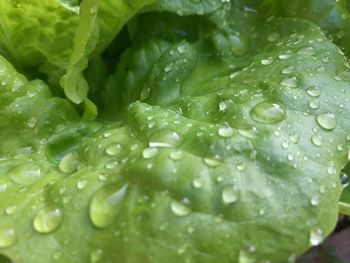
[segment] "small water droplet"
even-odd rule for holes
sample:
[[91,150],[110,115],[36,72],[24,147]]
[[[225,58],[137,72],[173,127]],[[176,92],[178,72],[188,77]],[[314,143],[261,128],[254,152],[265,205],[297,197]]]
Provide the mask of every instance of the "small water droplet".
[[298,143],[300,139],[298,135],[296,134],[291,134],[293,135],[289,135],[289,138],[292,143],[297,144]]
[[291,54],[290,53],[286,53],[284,54],[280,54],[279,57],[278,55],[279,59],[284,60],[286,60],[290,58],[291,56]]
[[282,106],[277,103],[275,103],[267,101],[263,101],[258,104],[250,111],[250,115],[253,120],[259,122],[263,123],[272,124],[277,123],[281,121],[285,118],[285,112]]
[[106,153],[111,156],[115,156],[119,154],[117,153],[120,153],[122,149],[121,145],[119,144],[113,144],[106,147]]
[[236,166],[236,167],[238,171],[245,171],[246,169],[246,164],[245,163],[241,163]]
[[245,137],[250,139],[254,139],[257,138],[259,133],[258,134],[258,129],[255,127],[246,127],[238,129],[238,133]]
[[336,126],[336,118],[334,114],[328,113],[323,113],[316,116],[316,121],[319,125],[321,127],[326,130],[333,130]]
[[281,85],[289,88],[294,88],[298,87],[298,79],[295,77],[288,77],[290,78],[286,78],[281,81]]
[[95,249],[91,251],[90,256],[90,262],[93,263],[99,262],[102,258],[103,254],[103,251],[100,249]]
[[199,189],[203,187],[205,183],[205,182],[204,178],[200,177],[202,178],[197,178],[193,180],[193,187]]
[[240,196],[240,192],[238,188],[233,186],[228,186],[230,187],[225,187],[222,192],[222,199],[223,203],[227,205],[235,203],[239,200]]
[[269,35],[267,39],[269,42],[273,42],[277,41],[279,37],[280,37],[278,33],[273,33]]
[[90,219],[94,226],[98,228],[105,228],[109,226],[113,223],[120,212],[123,204],[123,201],[127,191],[127,184],[115,183],[114,184],[110,184],[102,187],[94,194],[90,203],[89,211]]
[[79,163],[74,154],[72,153],[68,153],[70,154],[65,155],[61,161],[60,160],[59,166],[59,170],[64,173],[72,173],[77,170]]
[[310,230],[310,238],[309,236],[310,243],[312,246],[316,246],[320,244],[321,244],[324,239],[323,231],[321,229],[317,228]]
[[179,145],[181,141],[181,137],[180,136],[177,132],[169,130],[160,130],[153,134],[150,139],[149,144],[150,147],[166,148],[175,147]]
[[233,129],[230,127],[220,127],[218,131],[219,136],[224,137],[224,138],[231,137],[233,134]]
[[7,215],[11,215],[15,214],[17,210],[17,206],[15,205],[10,205],[12,206],[8,206],[5,211],[5,212]]
[[311,198],[310,202],[312,206],[318,206],[320,202],[320,200],[318,196],[315,196]]
[[87,180],[81,180],[77,182],[77,188],[80,190],[86,188],[87,184],[88,184]]
[[320,135],[312,135],[311,139],[312,143],[316,146],[322,146],[323,144],[323,137]]
[[261,64],[264,65],[269,65],[273,63],[273,58],[272,57],[268,57],[266,58],[261,60]]
[[181,54],[185,53],[186,51],[186,47],[187,46],[181,45],[177,47],[177,51]]
[[144,159],[150,159],[154,157],[158,154],[158,149],[156,148],[147,148],[143,150],[142,155]]
[[37,123],[37,118],[36,117],[32,117],[30,118],[29,118],[27,122],[27,126],[30,128],[34,128]]
[[310,56],[315,54],[316,53],[313,47],[304,47],[300,49],[299,49],[297,53],[303,55],[308,55]]
[[283,73],[281,74],[289,74],[293,72],[293,67],[292,66],[288,66],[284,68],[283,68],[281,72]]
[[205,164],[211,167],[216,167],[222,164],[223,163],[216,159],[206,158],[205,158],[203,159]]
[[256,263],[256,258],[254,254],[255,250],[255,247],[250,247],[247,249],[241,249],[239,253],[238,259],[238,263]]
[[35,230],[39,233],[43,234],[47,234],[52,232],[56,230],[59,227],[63,220],[63,213],[61,209],[57,207],[46,207],[39,211],[33,220],[33,226]]
[[4,226],[2,227],[0,227],[0,248],[6,248],[12,246],[16,241],[17,240],[15,232],[13,228],[12,227]]
[[312,109],[316,109],[320,108],[320,101],[318,99],[314,98],[310,100],[309,103],[309,107]]
[[186,216],[191,213],[191,211],[189,207],[184,204],[177,201],[172,200],[170,203],[170,206],[171,210],[175,215],[180,216]]
[[170,156],[171,159],[175,161],[181,160],[182,159],[184,155],[182,151],[178,150],[174,151],[172,151],[169,156]]
[[309,96],[315,97],[319,97],[321,94],[321,90],[317,87],[312,87],[308,89],[306,90],[308,91],[306,91]]
[[169,72],[173,69],[174,65],[172,62],[170,63],[166,66],[164,67],[164,71],[167,72]]

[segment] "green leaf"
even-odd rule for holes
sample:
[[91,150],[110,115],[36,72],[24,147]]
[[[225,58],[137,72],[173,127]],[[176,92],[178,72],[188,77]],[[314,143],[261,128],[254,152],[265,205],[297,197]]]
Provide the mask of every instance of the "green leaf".
[[[160,23],[152,27],[154,34],[141,31],[142,17],[134,21],[133,33],[145,41],[133,45],[122,57],[116,73],[110,80],[105,95],[106,113],[118,114],[114,120],[87,121],[80,118],[69,101],[51,96],[46,85],[40,81],[29,81],[17,73],[9,63],[0,59],[0,89],[0,139],[0,181],[0,252],[18,263],[65,262],[141,262],[158,263],[199,262],[203,263],[256,262],[264,261],[283,262],[319,243],[331,232],[337,220],[339,195],[343,191],[337,175],[347,162],[347,132],[349,128],[349,105],[344,101],[350,98],[348,79],[339,77],[347,74],[344,57],[338,53],[337,47],[325,38],[319,28],[304,20],[283,18],[265,19],[225,3],[225,8],[198,20],[194,17],[172,18],[151,13]],[[184,21],[192,21],[189,32],[198,32],[169,38],[167,32],[175,31],[173,25],[184,25]],[[165,35],[159,34],[165,24]],[[235,13],[240,20],[234,24]],[[322,62],[327,57],[331,63]]]

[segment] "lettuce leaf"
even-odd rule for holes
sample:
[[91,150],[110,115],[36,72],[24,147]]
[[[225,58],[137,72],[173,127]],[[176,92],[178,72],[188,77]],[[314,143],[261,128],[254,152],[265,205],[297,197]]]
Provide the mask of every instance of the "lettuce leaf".
[[[0,56],[0,175],[0,252],[15,263],[80,262],[170,263],[187,262],[215,263],[280,262],[291,260],[311,246],[318,245],[332,230],[337,220],[339,198],[343,188],[338,175],[348,160],[350,95],[347,62],[346,58],[315,24],[296,18],[266,18],[239,3],[203,2],[203,12],[193,7],[195,2],[182,10],[173,3],[162,1],[148,8],[148,13],[138,15],[128,26],[132,43],[117,62],[117,70],[108,80],[102,92],[102,116],[95,121],[88,121],[80,116],[73,104],[67,99],[55,97],[43,81],[26,79],[4,58]],[[77,65],[86,59],[87,53],[98,51],[97,45],[79,54]],[[84,69],[73,65],[69,70],[79,73]],[[88,36],[81,43],[88,44],[92,37]]]

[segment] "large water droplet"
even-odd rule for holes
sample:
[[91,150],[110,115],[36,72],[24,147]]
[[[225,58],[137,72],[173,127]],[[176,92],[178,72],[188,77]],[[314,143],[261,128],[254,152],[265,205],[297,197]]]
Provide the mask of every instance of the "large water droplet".
[[310,230],[310,238],[309,236],[310,243],[312,246],[316,246],[320,244],[321,244],[324,239],[323,231],[321,229],[317,228]]
[[150,139],[149,144],[150,147],[163,147],[165,148],[170,147],[174,147],[179,145],[181,141],[181,137],[180,136],[177,132],[169,130],[160,130],[153,134]]
[[28,185],[32,184],[38,180],[40,178],[42,174],[42,170],[43,170],[41,166],[35,163],[28,162],[19,165],[7,172],[7,177],[11,179],[14,182],[23,185]]
[[4,227],[0,227],[0,248],[4,248],[12,246],[16,241],[16,236],[15,232],[13,228],[6,226],[2,226]]
[[250,112],[250,115],[252,119],[258,122],[271,124],[280,122],[281,121],[285,118],[285,112],[281,105],[280,104],[267,101],[263,101],[265,102],[261,102],[254,107]]
[[316,121],[320,126],[321,127],[326,130],[333,130],[336,126],[336,118],[334,114],[328,113],[323,113],[316,116]]
[[233,186],[228,186],[230,187],[225,187],[222,192],[222,200],[224,203],[225,204],[232,204],[238,201],[240,197],[240,192],[238,188]]
[[56,207],[46,207],[39,211],[33,220],[33,226],[36,231],[43,234],[47,234],[52,232],[56,230],[59,227],[63,220],[63,213],[61,209]]
[[113,223],[120,212],[127,189],[127,185],[118,183],[107,185],[98,190],[94,195],[90,203],[89,213],[90,215],[90,219],[94,226],[98,228],[105,228],[109,226]]
[[170,206],[171,210],[175,215],[180,216],[185,216],[191,213],[191,211],[189,207],[184,204],[177,201],[172,200],[170,203]]

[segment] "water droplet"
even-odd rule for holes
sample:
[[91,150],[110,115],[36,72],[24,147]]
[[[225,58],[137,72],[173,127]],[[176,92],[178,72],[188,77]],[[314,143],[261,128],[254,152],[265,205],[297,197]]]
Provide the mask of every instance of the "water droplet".
[[16,241],[17,240],[15,232],[13,228],[5,226],[1,227],[0,228],[0,248],[6,248],[12,246]]
[[308,55],[310,56],[315,54],[316,53],[313,47],[304,47],[300,49],[299,49],[297,53],[303,55]]
[[154,157],[158,154],[158,149],[156,148],[147,148],[143,150],[142,155],[144,159],[150,159]]
[[42,172],[43,168],[39,165],[35,163],[29,162],[25,163],[23,163],[19,165],[7,172],[7,177],[9,178],[14,182],[23,185],[28,185],[32,184],[38,180],[42,175]]
[[181,137],[180,136],[177,132],[169,130],[160,130],[153,134],[150,139],[149,146],[152,147],[164,148],[175,147],[179,145],[181,141]]
[[273,63],[273,58],[272,57],[268,57],[266,58],[261,60],[261,64],[264,65],[269,65]]
[[336,174],[336,168],[333,166],[329,166],[327,169],[327,171],[330,175],[335,174]]
[[283,68],[281,72],[283,73],[281,74],[289,74],[293,72],[293,67],[292,66],[288,66],[284,68]]
[[312,206],[318,206],[320,202],[320,200],[318,196],[315,196],[311,198],[310,202]]
[[273,33],[269,35],[267,39],[269,42],[273,42],[277,41],[279,37],[280,37],[278,33]]
[[34,128],[37,122],[37,118],[36,117],[32,117],[30,118],[29,118],[27,122],[27,126],[30,128]]
[[164,71],[167,72],[169,72],[173,69],[174,65],[172,62],[170,63],[166,66],[164,67]]
[[328,113],[323,113],[316,116],[316,121],[319,125],[321,127],[326,130],[333,130],[336,126],[336,118],[334,114]]
[[225,187],[222,192],[222,201],[227,205],[235,203],[238,201],[240,197],[240,193],[239,189],[233,186],[228,186],[230,187]]
[[177,47],[177,51],[181,54],[185,53],[186,51],[186,47],[187,46],[181,45]]
[[245,137],[250,139],[254,139],[257,138],[259,133],[258,134],[258,129],[255,127],[246,127],[238,129],[238,133]]
[[8,206],[5,211],[5,212],[7,215],[11,215],[15,214],[17,210],[17,206],[15,205],[10,205],[12,206]]
[[170,206],[171,210],[175,215],[180,216],[185,216],[191,213],[191,211],[189,207],[182,203],[173,200],[170,202]]
[[323,144],[323,137],[320,135],[312,135],[311,139],[312,143],[316,146],[322,146]]
[[104,186],[97,191],[93,196],[92,200],[91,200],[89,209],[90,219],[94,226],[98,228],[105,228],[113,224],[113,223],[120,212],[127,190],[127,184],[114,183],[116,184],[111,184]]
[[106,147],[106,153],[111,156],[115,156],[119,154],[121,152],[122,148],[120,144],[113,144]]
[[200,189],[201,188],[204,186],[205,182],[204,178],[197,178],[193,180],[193,184],[194,188]]
[[309,236],[310,243],[312,246],[316,246],[320,244],[321,244],[324,239],[323,231],[321,229],[317,228],[310,230],[310,238]]
[[46,207],[39,211],[33,220],[33,226],[35,230],[39,233],[43,234],[47,234],[52,232],[56,230],[59,227],[63,220],[63,213],[61,209],[56,207]]
[[265,102],[261,102],[254,107],[250,112],[250,115],[253,120],[258,122],[272,124],[277,123],[281,121],[285,118],[285,112],[281,105],[277,103],[273,103],[268,101],[263,101]]
[[77,182],[77,188],[81,190],[82,189],[86,188],[87,184],[88,184],[87,180],[81,180]]
[[349,182],[349,177],[346,173],[342,172],[340,174],[340,180],[342,185],[347,185]]
[[68,153],[70,154],[65,155],[61,161],[60,160],[59,166],[59,170],[64,173],[73,173],[77,168],[79,163],[74,154],[72,153]]
[[245,163],[241,163],[236,166],[236,167],[238,171],[245,171],[246,169],[246,164]]
[[281,85],[289,88],[296,88],[298,85],[298,79],[295,77],[289,77],[291,78],[286,78],[281,81]]
[[314,98],[310,100],[309,103],[309,107],[312,109],[316,109],[320,108],[320,101],[318,99]]
[[315,87],[312,87],[310,88],[306,91],[308,95],[312,96],[313,97],[319,97],[321,94],[321,92],[319,88]]
[[286,60],[290,58],[291,56],[291,54],[290,53],[286,53],[284,54],[280,54],[279,57],[278,55],[279,59],[284,60]]
[[300,138],[299,137],[297,134],[292,134],[294,135],[289,135],[289,138],[292,143],[297,144],[298,143]]
[[95,249],[91,251],[90,256],[90,262],[93,263],[99,262],[102,258],[103,252],[101,249]]
[[259,215],[261,216],[265,215],[266,212],[265,209],[261,208],[260,210],[259,208]]
[[55,260],[59,260],[62,256],[62,252],[58,251],[53,254],[53,259]]
[[233,134],[233,129],[230,127],[220,127],[218,131],[219,136],[224,137],[224,138],[231,137]]
[[96,8],[91,7],[90,9],[89,7],[89,12],[92,16],[93,15],[97,12]]
[[177,250],[178,254],[182,255],[183,254],[186,252],[187,248],[187,247],[188,246],[184,245],[182,246]]
[[182,159],[184,155],[182,151],[178,150],[174,151],[173,150],[170,154],[170,158],[175,161],[181,160]]
[[293,154],[289,153],[287,156],[287,158],[289,161],[293,161],[294,159],[294,158]]
[[238,259],[238,263],[256,263],[256,258],[254,254],[255,250],[256,250],[255,247],[250,247],[247,249],[241,249],[239,253]]
[[203,159],[205,164],[211,167],[216,167],[222,164],[219,160],[215,159],[207,158],[205,158]]

